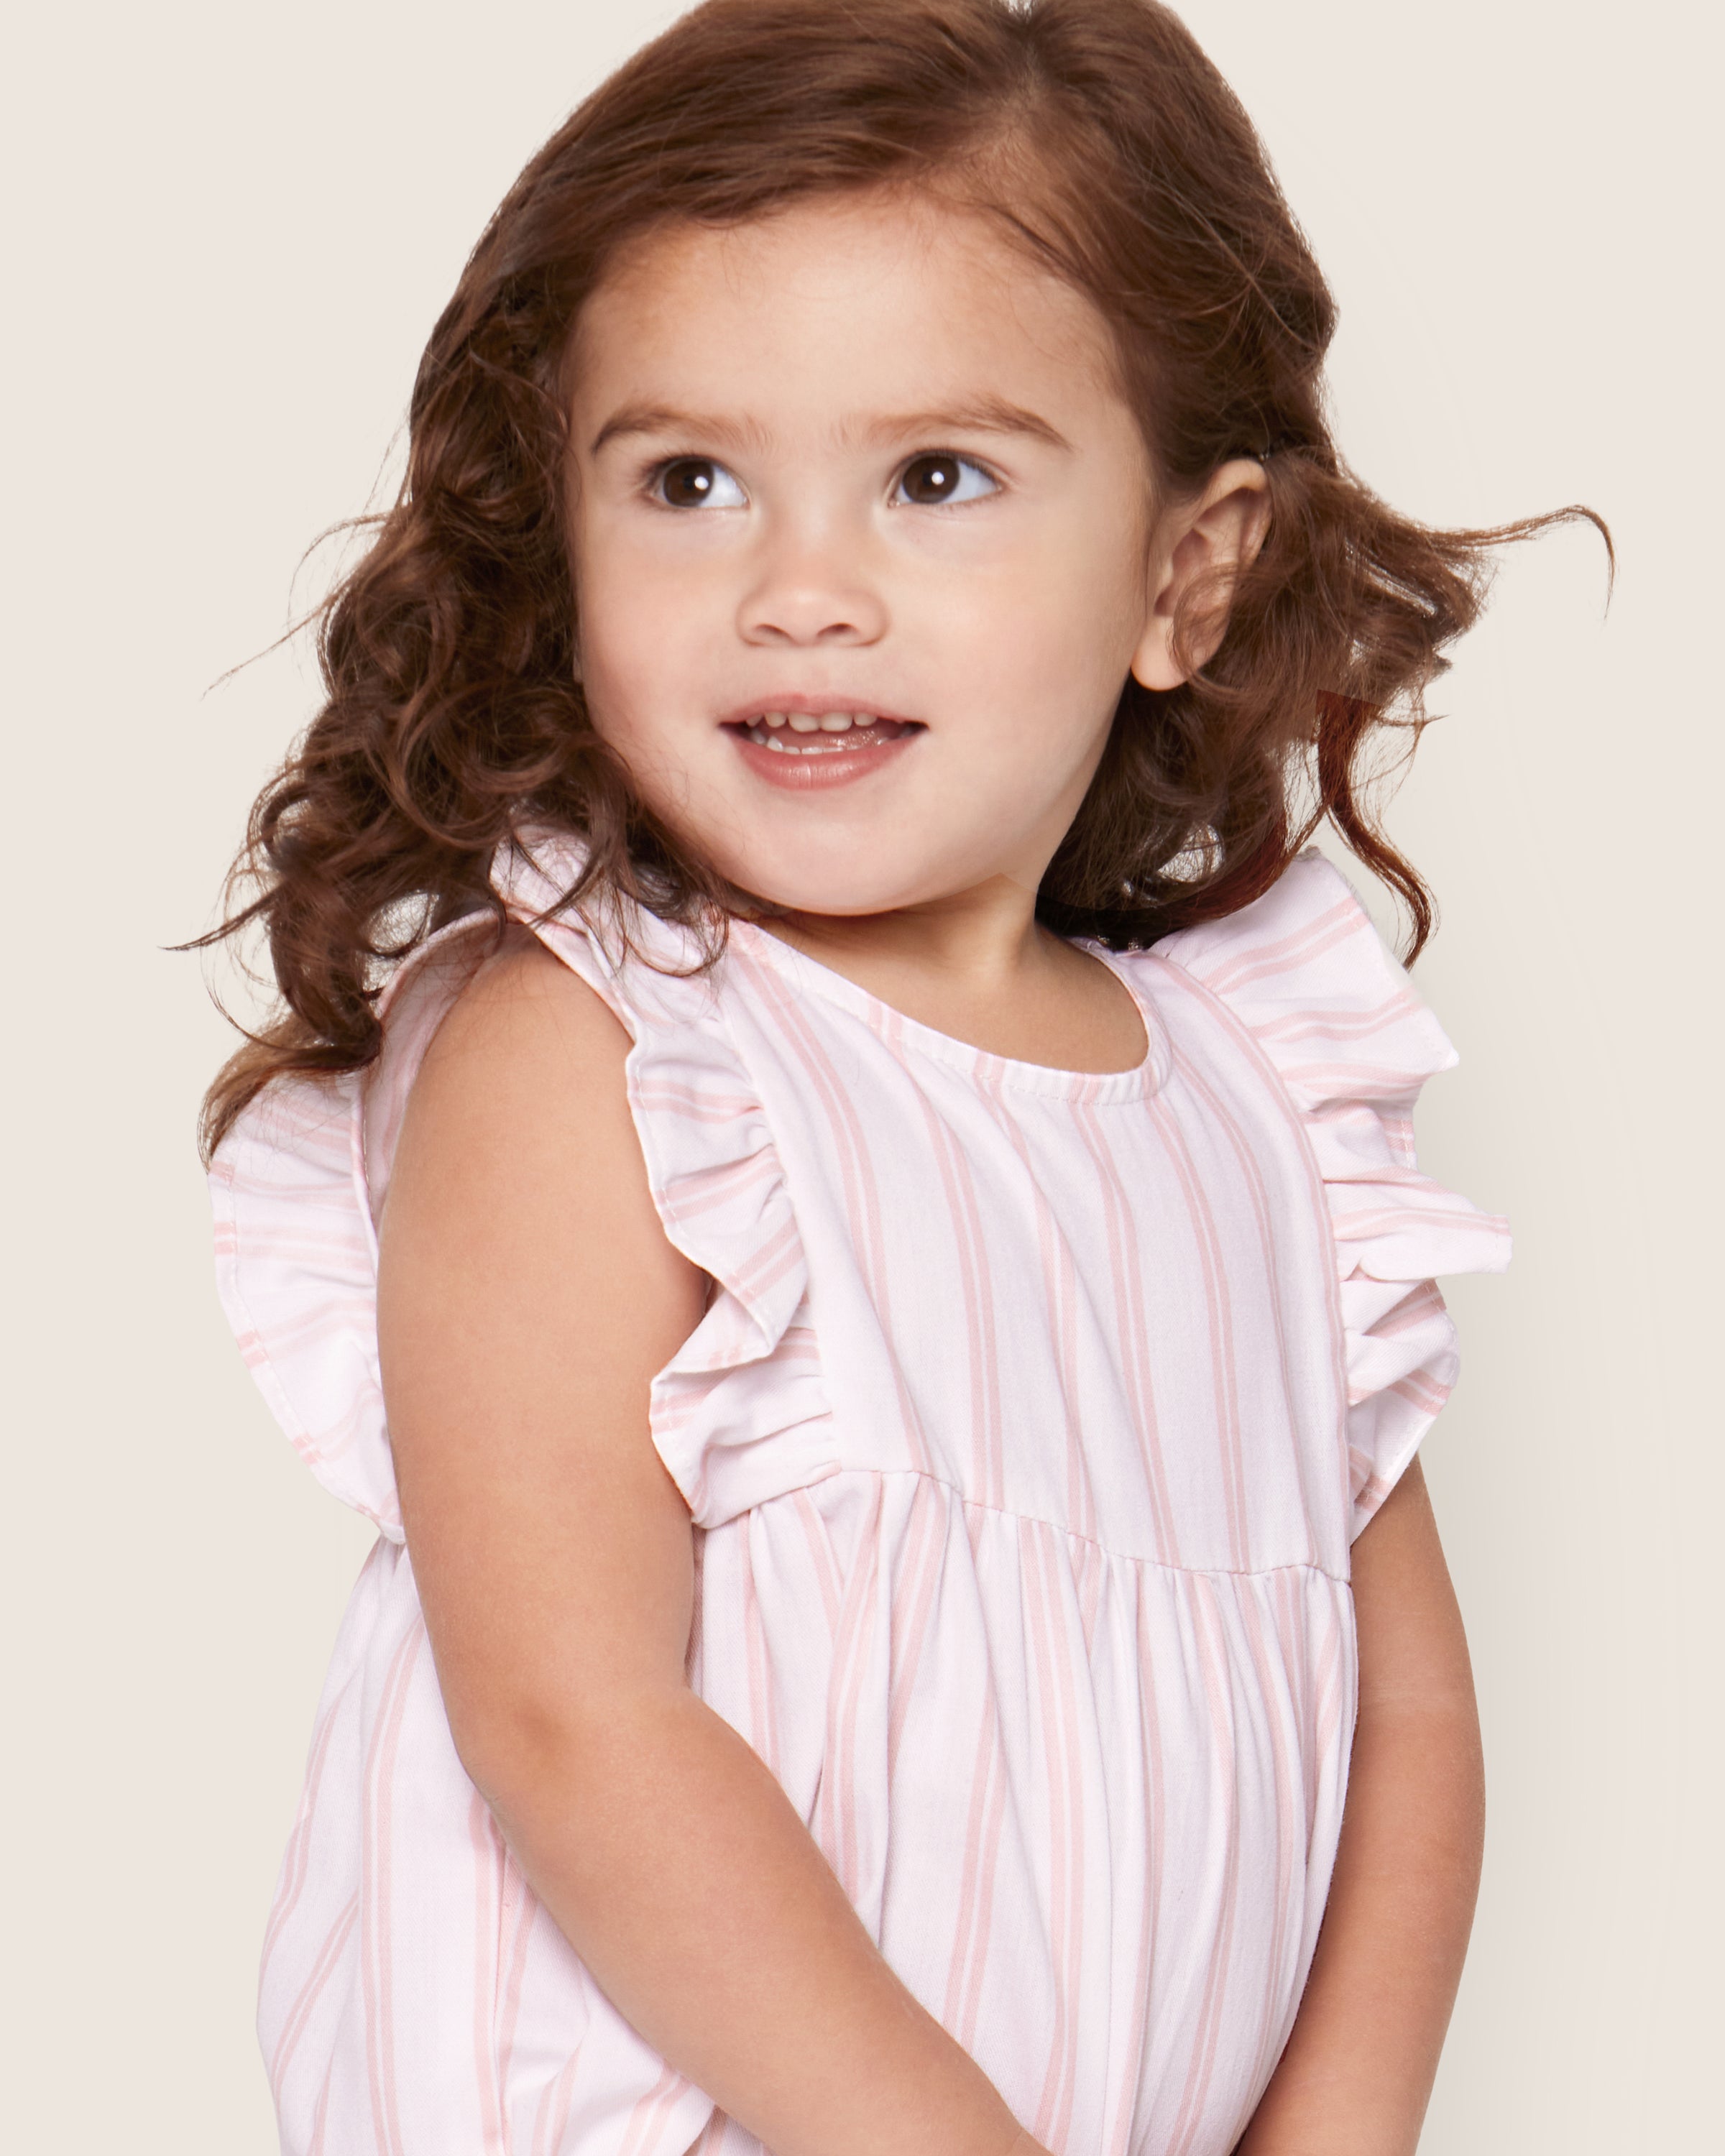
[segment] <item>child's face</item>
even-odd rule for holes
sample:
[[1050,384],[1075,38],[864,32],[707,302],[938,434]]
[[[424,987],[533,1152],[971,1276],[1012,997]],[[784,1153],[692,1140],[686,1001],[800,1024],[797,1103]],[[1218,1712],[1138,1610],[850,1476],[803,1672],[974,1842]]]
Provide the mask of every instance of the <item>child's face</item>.
[[636,249],[588,302],[578,332],[569,514],[583,679],[594,724],[626,760],[642,795],[737,886],[799,912],[856,915],[940,901],[1004,877],[1034,891],[1095,773],[1125,677],[1158,632],[1148,456],[1114,379],[1106,326],[1082,296],[1032,268],[980,220],[918,198],[885,195],[808,203],[732,231],[678,227]]

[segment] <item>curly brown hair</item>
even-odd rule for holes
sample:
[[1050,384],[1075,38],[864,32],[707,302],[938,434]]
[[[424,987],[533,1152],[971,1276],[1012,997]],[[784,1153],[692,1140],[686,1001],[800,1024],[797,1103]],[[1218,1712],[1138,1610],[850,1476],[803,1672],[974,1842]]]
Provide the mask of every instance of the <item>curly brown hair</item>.
[[578,313],[624,245],[676,220],[733,223],[813,195],[893,185],[936,188],[996,218],[1019,244],[1088,296],[1109,325],[1160,488],[1182,495],[1240,454],[1262,458],[1271,504],[1268,540],[1236,588],[1225,635],[1209,662],[1166,693],[1126,681],[1101,767],[1040,888],[1038,916],[1056,932],[1128,948],[1236,909],[1265,891],[1324,817],[1408,906],[1414,957],[1432,926],[1430,895],[1369,811],[1373,742],[1415,740],[1442,649],[1477,616],[1493,546],[1590,511],[1573,509],[1491,531],[1435,531],[1397,516],[1347,470],[1324,418],[1321,369],[1336,321],[1333,302],[1243,109],[1174,14],[1150,0],[709,0],[638,54],[580,106],[528,165],[485,229],[429,341],[412,394],[406,478],[366,553],[321,609],[318,647],[327,701],[254,806],[224,921],[203,943],[262,924],[284,1008],[221,1071],[203,1104],[206,1153],[272,1078],[362,1068],[381,1044],[376,999],[393,966],[439,925],[498,902],[490,880],[495,852],[531,825],[582,834],[586,867],[566,903],[601,884],[721,941],[725,915],[747,902],[651,816],[593,726],[574,670],[575,606],[562,521],[568,358]]

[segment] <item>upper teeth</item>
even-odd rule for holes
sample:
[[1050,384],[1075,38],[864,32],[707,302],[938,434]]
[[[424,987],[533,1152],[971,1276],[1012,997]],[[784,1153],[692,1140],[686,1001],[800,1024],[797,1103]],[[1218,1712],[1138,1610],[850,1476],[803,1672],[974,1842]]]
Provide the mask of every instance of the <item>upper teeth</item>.
[[873,715],[861,712],[834,711],[818,715],[798,712],[788,714],[781,711],[768,711],[760,722],[771,728],[781,728],[788,724],[793,731],[802,733],[820,731],[836,733],[850,730],[853,725],[866,726],[873,722]]
[[[747,733],[757,744],[777,751],[804,754],[819,752],[823,744],[815,739],[793,744],[788,736],[847,736],[854,731],[870,731],[881,723],[877,715],[866,712],[834,711],[815,715],[799,712],[768,711],[747,724]],[[835,741],[827,745],[836,750],[839,744]]]

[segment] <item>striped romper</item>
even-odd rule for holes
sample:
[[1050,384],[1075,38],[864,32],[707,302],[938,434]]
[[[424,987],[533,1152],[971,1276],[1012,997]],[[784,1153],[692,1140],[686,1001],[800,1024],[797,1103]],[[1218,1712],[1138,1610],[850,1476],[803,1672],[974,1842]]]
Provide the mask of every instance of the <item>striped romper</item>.
[[[631,1037],[628,1096],[666,1235],[714,1283],[704,1319],[653,1383],[650,1432],[693,1517],[698,1573],[688,1681],[770,1765],[891,1965],[1057,2156],[1227,2156],[1273,2069],[1300,2001],[1337,1844],[1357,1692],[1349,1546],[1407,1465],[1455,1376],[1454,1333],[1430,1276],[1502,1268],[1507,1229],[1417,1171],[1409,1116],[1422,1081],[1455,1055],[1338,873],[1310,852],[1250,907],[1108,963],[1137,1003],[1148,1045],[1137,1068],[1096,1076],[999,1058],[911,1020],[755,926],[737,922],[716,970],[691,976],[688,932],[641,916],[628,953],[612,928],[555,906],[579,859],[569,841],[543,839],[498,870],[507,905],[612,1008]],[[220,1147],[212,1173],[223,1304],[268,1402],[317,1478],[379,1528],[336,1645],[264,1951],[259,2026],[288,2156],[757,2156],[761,2145],[652,2051],[617,2013],[535,1898],[452,1748],[393,1490],[374,1327],[375,1224],[413,1073],[485,942],[460,921],[424,946],[391,984],[382,1060],[362,1078],[271,1087]]]

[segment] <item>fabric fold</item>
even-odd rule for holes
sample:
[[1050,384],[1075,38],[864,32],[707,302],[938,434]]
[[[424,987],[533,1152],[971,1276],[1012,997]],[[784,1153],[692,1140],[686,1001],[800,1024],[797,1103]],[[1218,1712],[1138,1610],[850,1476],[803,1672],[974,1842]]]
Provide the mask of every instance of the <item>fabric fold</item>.
[[218,1293],[240,1351],[273,1414],[314,1476],[330,1492],[369,1518],[393,1542],[403,1539],[384,1415],[377,1352],[375,1253],[357,1146],[357,1079],[277,1084],[245,1110],[216,1153],[210,1172]]
[[1459,1060],[1447,1036],[1380,938],[1350,883],[1321,853],[1307,849],[1261,898],[1226,918],[1175,934],[1156,947],[1230,1008],[1275,1070],[1303,1127],[1328,1201],[1348,1383],[1348,1435],[1356,1536],[1399,1479],[1450,1392],[1459,1368],[1455,1330],[1434,1281],[1438,1275],[1502,1272],[1510,1258],[1509,1224],[1421,1172],[1416,1160],[1411,1115],[1425,1081]]

